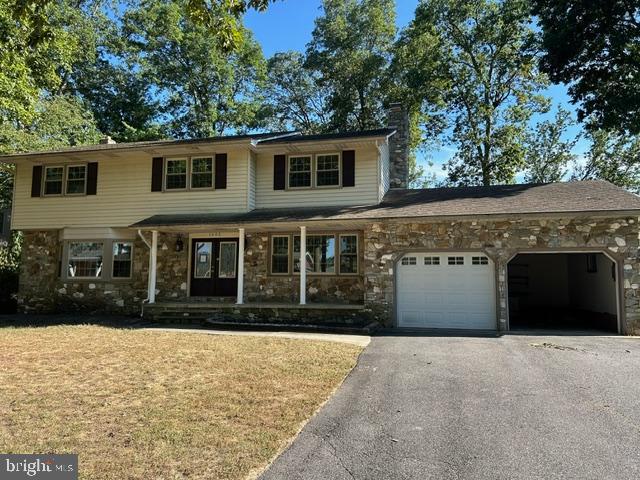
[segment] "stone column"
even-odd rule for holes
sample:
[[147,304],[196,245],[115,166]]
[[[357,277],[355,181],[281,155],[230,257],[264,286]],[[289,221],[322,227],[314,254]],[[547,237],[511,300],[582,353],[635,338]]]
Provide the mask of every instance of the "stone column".
[[389,150],[390,188],[407,188],[408,184],[409,129],[409,117],[407,112],[401,103],[394,103],[389,106],[387,116],[387,123],[389,128],[396,130],[396,133],[390,137],[389,144]]

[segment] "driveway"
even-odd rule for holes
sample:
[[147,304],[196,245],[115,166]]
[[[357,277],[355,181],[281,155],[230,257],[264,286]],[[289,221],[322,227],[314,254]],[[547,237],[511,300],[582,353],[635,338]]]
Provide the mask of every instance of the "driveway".
[[260,478],[267,479],[467,479],[640,479],[640,340],[622,337],[509,335],[500,338],[458,337],[375,337],[363,353],[357,366],[330,402],[311,420],[292,444]]

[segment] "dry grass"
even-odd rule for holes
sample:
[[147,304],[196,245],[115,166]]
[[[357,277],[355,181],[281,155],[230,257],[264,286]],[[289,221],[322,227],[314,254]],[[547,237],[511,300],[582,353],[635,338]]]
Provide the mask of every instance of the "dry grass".
[[81,479],[223,479],[242,478],[266,463],[330,394],[354,365],[361,348],[352,345],[285,339],[136,331],[90,326],[59,326],[43,328],[0,328],[0,451],[20,453],[79,453]]

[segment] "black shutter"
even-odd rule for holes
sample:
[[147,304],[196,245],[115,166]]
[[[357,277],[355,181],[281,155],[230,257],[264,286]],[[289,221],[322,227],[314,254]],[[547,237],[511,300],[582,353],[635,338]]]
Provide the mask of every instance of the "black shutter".
[[92,162],[87,164],[87,182],[86,195],[96,195],[97,193],[98,166],[98,162]]
[[215,189],[226,189],[227,183],[227,153],[221,154],[216,154],[215,159]]
[[274,190],[286,190],[286,155],[274,155],[274,175],[273,186]]
[[32,180],[31,197],[40,197],[41,195],[42,182],[43,170],[43,166],[37,165],[33,166],[32,175]]
[[355,151],[353,150],[342,151],[342,187],[355,187]]
[[152,172],[151,187],[151,191],[154,192],[162,191],[163,186],[164,161],[163,157],[154,157],[152,163]]

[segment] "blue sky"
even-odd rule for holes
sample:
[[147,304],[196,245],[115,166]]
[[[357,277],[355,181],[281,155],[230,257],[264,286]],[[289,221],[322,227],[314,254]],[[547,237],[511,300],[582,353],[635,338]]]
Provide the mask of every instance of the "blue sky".
[[[245,18],[245,24],[254,34],[257,40],[261,44],[266,57],[271,57],[275,52],[290,50],[304,51],[307,44],[311,39],[315,19],[321,12],[321,0],[280,0],[270,6],[266,12],[261,12],[250,11]],[[440,165],[451,156],[453,148],[445,145],[441,149],[420,154],[418,160],[429,173],[434,172],[440,179],[444,175]],[[420,0],[396,0],[397,18],[397,24],[399,28],[403,28],[412,20],[414,11]],[[552,98],[554,107],[548,117],[552,116],[557,105],[561,105],[566,109],[574,111],[573,106],[569,103],[565,86],[555,85],[548,88],[547,95]],[[587,146],[583,140],[576,147],[576,153],[581,154],[586,150]],[[571,137],[580,131],[580,127],[575,127],[568,133]],[[434,164],[433,168],[427,165],[427,160],[431,160]]]

